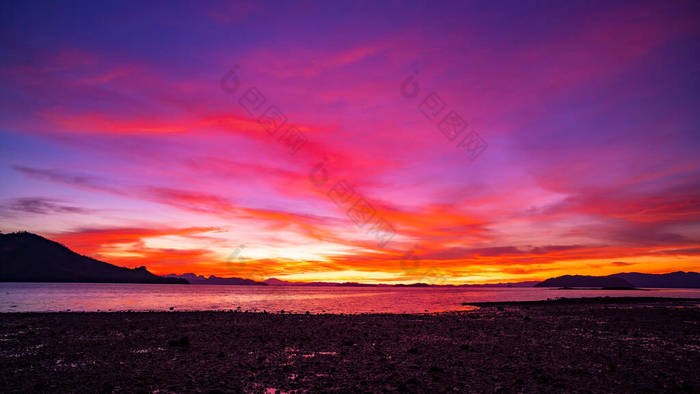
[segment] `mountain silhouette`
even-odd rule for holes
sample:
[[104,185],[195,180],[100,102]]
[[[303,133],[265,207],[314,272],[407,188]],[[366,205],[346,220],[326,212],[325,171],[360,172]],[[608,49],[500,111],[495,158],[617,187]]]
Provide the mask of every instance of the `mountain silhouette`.
[[649,274],[633,272],[631,273],[620,273],[609,276],[620,278],[630,282],[634,287],[657,288],[700,288],[700,273],[678,271],[676,272],[661,274]]
[[206,277],[201,275],[197,275],[193,273],[186,273],[181,275],[173,274],[163,275],[167,278],[179,278],[187,280],[191,284],[202,284],[225,285],[254,285],[267,286],[268,284],[264,282],[258,282],[253,280],[234,277],[217,277],[213,275]]
[[145,283],[168,284],[187,284],[187,280],[174,278],[166,278],[152,274],[143,267],[132,269],[117,266],[84,256],[78,254],[59,243],[29,232],[19,232],[7,234],[0,234],[0,281],[9,282],[84,282],[107,283]]
[[631,283],[621,278],[605,276],[594,276],[572,275],[565,275],[558,277],[548,279],[536,285],[535,287],[597,287],[620,288],[630,288],[634,287]]
[[566,275],[548,279],[536,285],[536,287],[596,287],[619,288],[700,288],[700,273],[679,271],[665,274],[625,273],[621,273],[605,276],[594,276]]

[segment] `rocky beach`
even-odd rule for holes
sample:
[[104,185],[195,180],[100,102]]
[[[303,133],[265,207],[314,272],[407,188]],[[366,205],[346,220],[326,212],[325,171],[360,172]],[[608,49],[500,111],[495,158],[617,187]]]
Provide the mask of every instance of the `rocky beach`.
[[355,315],[219,312],[5,313],[0,320],[0,392],[308,392],[390,392],[399,391],[422,392],[698,392],[700,381],[696,368],[700,363],[700,300],[610,299],[479,304],[477,310],[434,314],[367,314]]

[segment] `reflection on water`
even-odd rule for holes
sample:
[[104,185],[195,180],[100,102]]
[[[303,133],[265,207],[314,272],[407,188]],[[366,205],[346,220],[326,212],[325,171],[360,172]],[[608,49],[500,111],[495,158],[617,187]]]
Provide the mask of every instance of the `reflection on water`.
[[617,291],[583,290],[562,290],[541,288],[429,288],[355,287],[320,287],[189,285],[126,284],[64,283],[0,283],[0,312],[55,311],[132,311],[203,310],[241,310],[278,312],[282,310],[298,313],[310,312],[347,313],[368,313],[372,312],[405,313],[435,312],[471,309],[462,305],[463,302],[494,301],[527,301],[563,297],[626,296],[685,297],[700,298],[700,289],[656,289],[652,291],[625,290]]

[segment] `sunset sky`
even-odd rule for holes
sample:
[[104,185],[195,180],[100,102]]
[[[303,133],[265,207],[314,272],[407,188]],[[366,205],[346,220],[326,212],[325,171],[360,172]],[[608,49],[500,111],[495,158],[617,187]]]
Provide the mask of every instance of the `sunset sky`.
[[0,12],[0,231],[33,231],[92,257],[124,267],[144,266],[156,274],[181,273],[310,281],[473,283],[536,280],[567,273],[599,275],[632,271],[657,273],[700,268],[700,2],[608,2],[504,2],[405,3],[321,2],[193,2],[130,4],[2,2]]

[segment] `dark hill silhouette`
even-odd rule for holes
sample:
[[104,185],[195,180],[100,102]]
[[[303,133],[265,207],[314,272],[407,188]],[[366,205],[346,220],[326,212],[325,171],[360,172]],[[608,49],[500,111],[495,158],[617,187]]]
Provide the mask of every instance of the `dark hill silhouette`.
[[536,287],[595,287],[618,288],[630,288],[634,287],[631,283],[621,278],[605,276],[593,276],[571,275],[565,275],[558,277],[548,279],[536,285]]
[[679,271],[675,272],[662,274],[647,274],[634,272],[630,273],[619,273],[609,276],[624,279],[636,287],[653,288],[700,288],[700,273]]
[[28,232],[17,232],[19,233],[0,234],[0,281],[9,282],[84,282],[107,283],[148,283],[171,284],[187,284],[186,279],[164,278],[148,272],[145,267],[131,269],[117,266],[77,254],[59,243]]
[[627,288],[631,287],[640,288],[700,288],[700,273],[679,271],[665,274],[625,273],[620,273],[607,276],[595,276],[567,275],[548,279],[536,285],[536,287],[595,287],[618,288]]
[[191,284],[201,284],[224,285],[254,285],[267,286],[268,284],[264,282],[259,282],[249,279],[245,279],[234,277],[224,278],[226,277],[217,277],[213,275],[206,277],[201,275],[197,275],[193,273],[187,273],[179,275],[175,274],[170,274],[163,276],[169,278],[179,278],[187,280]]

